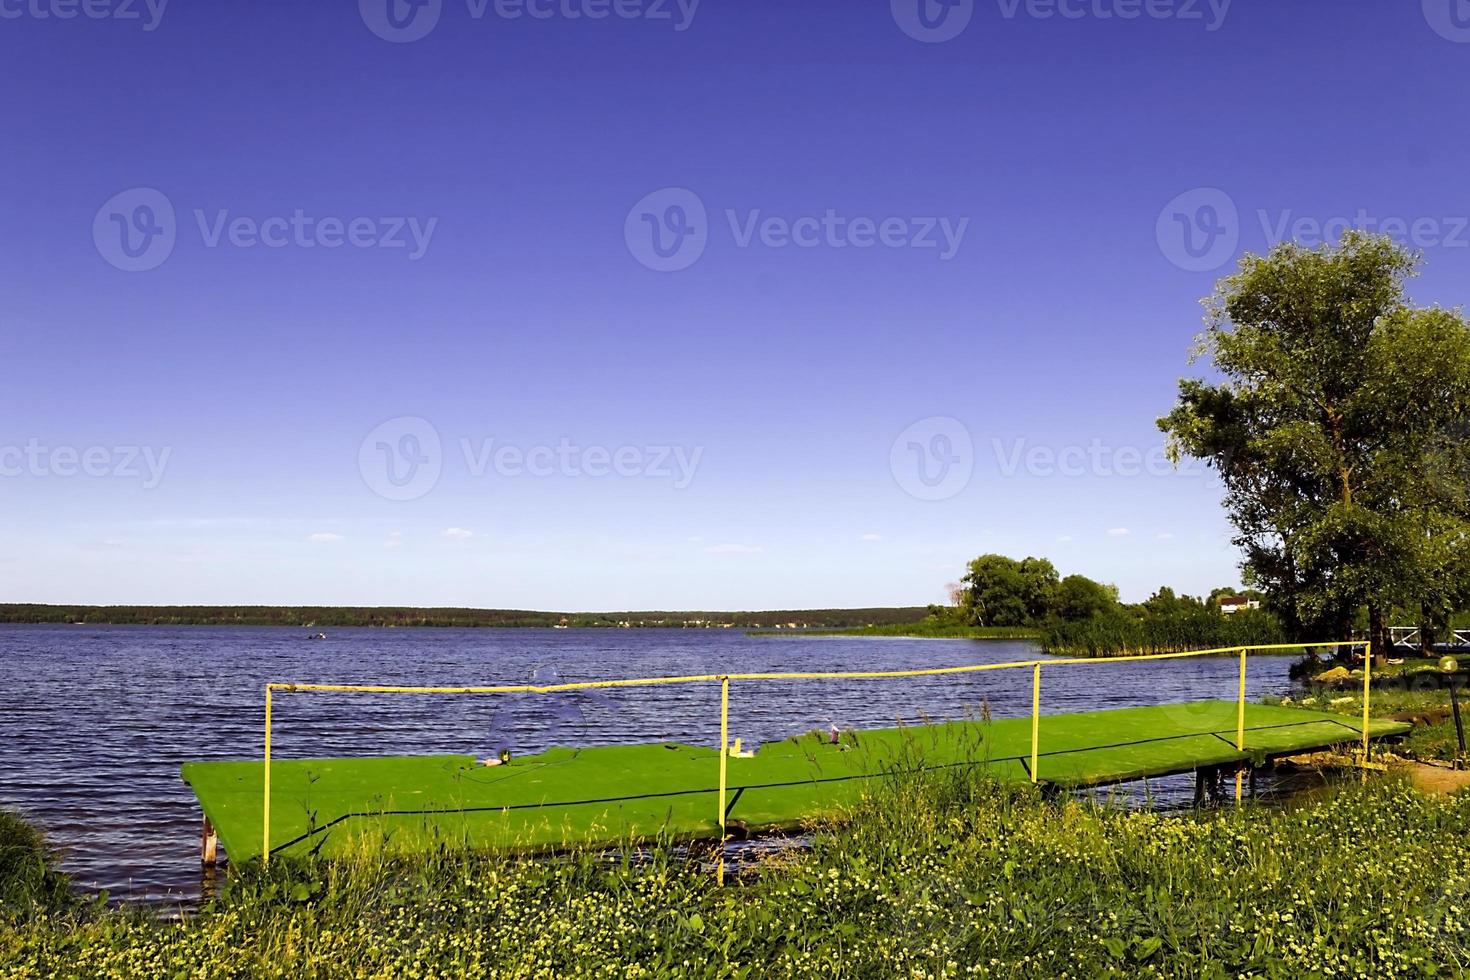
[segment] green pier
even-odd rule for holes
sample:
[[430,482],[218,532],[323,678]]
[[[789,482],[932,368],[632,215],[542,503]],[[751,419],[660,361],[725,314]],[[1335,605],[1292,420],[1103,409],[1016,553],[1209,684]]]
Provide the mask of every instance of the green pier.
[[[487,850],[528,851],[615,845],[661,838],[719,838],[718,749],[663,743],[555,749],[490,767],[464,755],[277,760],[272,763],[271,854],[338,853],[363,834],[411,851],[453,842]],[[817,733],[765,744],[754,756],[728,758],[727,824],[742,833],[795,829],[821,818],[837,816],[860,795],[868,780],[894,772],[964,766],[982,768],[1001,780],[1030,781],[1031,718],[946,723],[844,733],[837,745]],[[1361,727],[1352,718],[1288,707],[1247,705],[1245,751],[1236,748],[1237,703],[1205,701],[1041,717],[1037,781],[1059,788],[1076,789],[1218,767],[1226,767],[1362,741]],[[263,764],[258,761],[188,762],[181,773],[199,799],[205,818],[235,862],[261,855]],[[1408,724],[1373,720],[1369,734],[1374,738],[1404,733]]]

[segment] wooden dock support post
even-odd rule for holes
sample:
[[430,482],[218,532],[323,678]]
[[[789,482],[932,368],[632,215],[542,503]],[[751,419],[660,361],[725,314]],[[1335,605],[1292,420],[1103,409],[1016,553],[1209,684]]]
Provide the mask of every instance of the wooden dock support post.
[[217,864],[218,835],[209,819],[206,815],[203,819],[201,834],[201,863],[206,868],[214,868]]
[[1201,808],[1207,805],[1214,805],[1223,801],[1225,796],[1222,784],[1228,764],[1216,764],[1196,768],[1195,807]]

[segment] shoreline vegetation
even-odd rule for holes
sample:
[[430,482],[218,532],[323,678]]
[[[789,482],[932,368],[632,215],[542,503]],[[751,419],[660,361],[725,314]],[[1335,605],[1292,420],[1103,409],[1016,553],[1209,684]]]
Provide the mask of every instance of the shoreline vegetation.
[[255,626],[365,628],[584,628],[835,629],[891,625],[915,620],[925,614],[925,607],[884,607],[841,609],[746,611],[639,611],[590,613],[464,608],[277,606],[100,606],[0,603],[0,623],[29,624]]
[[1180,653],[1195,650],[1280,644],[1291,641],[1277,616],[1262,607],[1265,596],[1222,586],[1204,597],[1183,596],[1164,586],[1142,603],[1122,603],[1117,587],[1074,574],[1063,577],[1048,559],[1033,557],[1018,559],[988,553],[971,561],[962,580],[949,586],[950,604],[929,606],[924,617],[913,621],[827,631],[828,635],[1035,641],[1045,654],[1085,658],[1151,654]]
[[1470,964],[1470,873],[1461,857],[1470,828],[1470,809],[1453,798],[1424,796],[1395,775],[1341,782],[1285,809],[1255,803],[1173,814],[1074,798],[1046,799],[1031,786],[1005,787],[966,771],[930,772],[885,779],[836,823],[812,827],[809,848],[780,849],[737,869],[721,889],[706,863],[683,857],[668,843],[621,857],[583,851],[550,861],[469,853],[453,844],[412,859],[367,839],[351,856],[231,867],[219,896],[181,915],[37,893],[29,906],[0,912],[0,973],[7,977],[330,977],[350,963],[354,976],[826,977],[842,976],[1415,976],[1457,972]]
[[916,622],[837,629],[811,629],[802,631],[774,630],[751,631],[751,635],[764,636],[814,636],[955,639],[1037,641],[1043,636],[1042,630],[1020,627],[990,627],[959,624],[928,618]]

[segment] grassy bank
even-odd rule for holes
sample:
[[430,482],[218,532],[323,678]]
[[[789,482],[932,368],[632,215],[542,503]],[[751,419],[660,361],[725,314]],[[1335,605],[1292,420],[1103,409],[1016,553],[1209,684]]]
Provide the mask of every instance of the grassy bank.
[[707,871],[657,853],[644,863],[608,863],[588,855],[560,862],[514,862],[445,852],[404,865],[367,852],[334,864],[310,863],[234,878],[221,899],[178,924],[154,921],[134,912],[61,913],[0,927],[0,976],[417,977],[475,975],[534,977],[1178,976],[1418,976],[1453,973],[1470,963],[1470,869],[1460,855],[1470,829],[1470,808],[1452,800],[1424,798],[1391,779],[1347,786],[1308,806],[1285,812],[1246,807],[1182,816],[1108,810],[1077,802],[1043,801],[1027,789],[1004,789],[960,774],[909,779],[886,786],[859,806],[842,832],[817,832],[812,850],[773,859],[732,887],[716,888]]
[[39,911],[64,909],[69,906],[71,899],[66,880],[54,870],[53,856],[40,832],[11,811],[0,809],[0,921],[25,922]]
[[[1371,695],[1371,712],[1376,717],[1390,717],[1413,722],[1415,728],[1392,750],[1397,754],[1420,761],[1450,761],[1458,755],[1458,742],[1448,692],[1442,689],[1404,688],[1374,686]],[[1329,711],[1359,719],[1362,711],[1361,681],[1357,687],[1318,689],[1306,695],[1282,699],[1278,702],[1320,711]],[[1470,734],[1470,697],[1461,694],[1462,721]]]
[[922,622],[870,626],[837,630],[775,631],[760,631],[757,635],[807,635],[926,638],[941,639],[1013,640],[1037,640],[1042,634],[1040,630],[1021,627],[994,627],[962,625],[950,622],[938,622],[927,620]]

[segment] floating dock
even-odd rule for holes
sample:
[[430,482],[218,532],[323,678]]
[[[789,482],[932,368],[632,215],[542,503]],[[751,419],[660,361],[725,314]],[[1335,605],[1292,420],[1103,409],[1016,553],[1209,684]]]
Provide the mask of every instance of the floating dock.
[[[448,842],[493,851],[529,851],[618,845],[661,838],[719,839],[719,750],[665,743],[585,748],[558,748],[488,768],[470,756],[403,756],[272,761],[270,854],[341,853],[362,835],[413,852]],[[1288,707],[1245,705],[1245,751],[1236,748],[1238,705],[1232,701],[1199,702],[1040,717],[1038,772],[1031,772],[1032,718],[961,722],[843,733],[839,745],[816,733],[763,745],[753,757],[728,758],[727,825],[732,834],[795,829],[854,804],[871,780],[894,772],[965,767],[981,769],[1000,779],[1076,789],[1201,770],[1257,765],[1282,756],[1363,741],[1363,725],[1354,718]],[[262,855],[263,762],[255,761],[186,763],[181,773],[198,797],[206,820],[205,857],[211,857],[214,834],[237,863]],[[1403,734],[1410,725],[1374,719],[1367,734],[1372,738]]]

